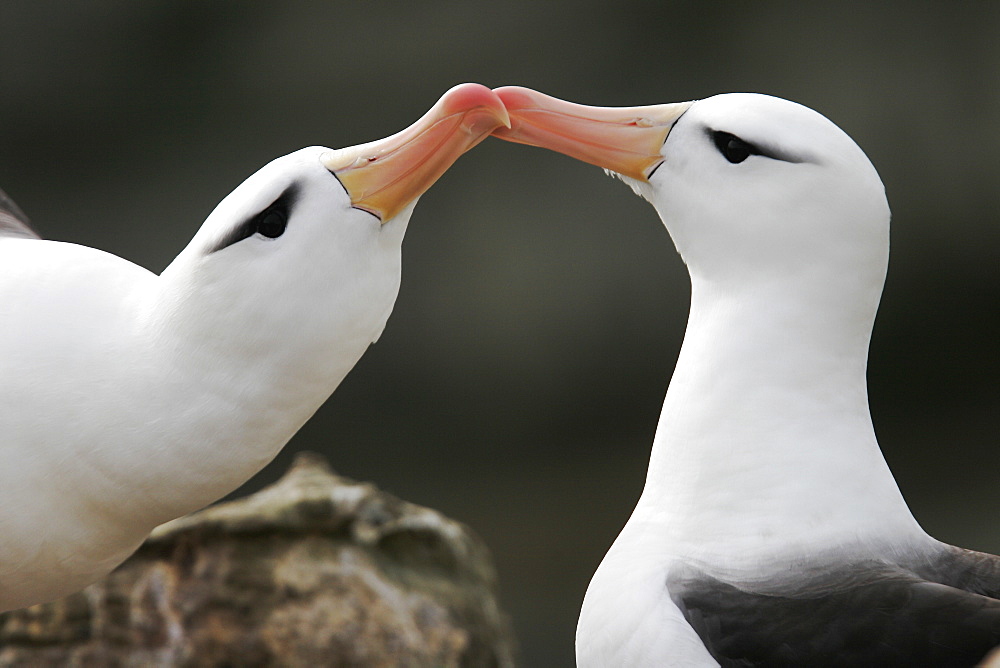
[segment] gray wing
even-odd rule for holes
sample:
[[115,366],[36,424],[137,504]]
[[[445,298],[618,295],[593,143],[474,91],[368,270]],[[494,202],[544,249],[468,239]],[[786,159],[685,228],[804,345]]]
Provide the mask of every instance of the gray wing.
[[935,558],[930,559],[923,563],[912,565],[912,570],[924,578],[960,589],[1000,600],[1000,556],[965,549],[947,545],[944,550]]
[[28,219],[15,203],[0,189],[0,238],[6,237],[40,239],[40,235],[32,228]]
[[871,562],[832,567],[798,580],[793,574],[777,588],[780,592],[759,593],[694,571],[668,585],[672,597],[711,653],[723,667],[766,666],[973,666],[1000,643],[1000,600],[929,580],[898,566]]

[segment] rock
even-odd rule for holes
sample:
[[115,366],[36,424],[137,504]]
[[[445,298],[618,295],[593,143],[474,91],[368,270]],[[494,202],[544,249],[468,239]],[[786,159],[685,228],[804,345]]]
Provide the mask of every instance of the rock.
[[71,597],[0,616],[0,666],[362,666],[383,667],[462,666],[512,667],[513,642],[510,627],[496,600],[496,575],[486,546],[465,527],[432,510],[407,503],[368,485],[334,475],[318,455],[302,454],[281,481],[245,499],[223,503],[159,527],[129,560],[104,580]]

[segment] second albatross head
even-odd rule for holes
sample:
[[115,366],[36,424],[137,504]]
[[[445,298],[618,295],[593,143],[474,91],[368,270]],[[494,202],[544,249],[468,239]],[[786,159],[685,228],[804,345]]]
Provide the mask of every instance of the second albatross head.
[[860,148],[838,127],[818,113],[799,104],[761,94],[724,94],[692,102],[634,107],[592,107],[565,102],[525,88],[509,87],[495,89],[510,113],[511,127],[493,132],[501,139],[553,149],[617,173],[656,208],[693,276],[719,281],[788,280],[790,276],[829,278],[860,273],[881,289],[888,253],[888,208],[880,178]]

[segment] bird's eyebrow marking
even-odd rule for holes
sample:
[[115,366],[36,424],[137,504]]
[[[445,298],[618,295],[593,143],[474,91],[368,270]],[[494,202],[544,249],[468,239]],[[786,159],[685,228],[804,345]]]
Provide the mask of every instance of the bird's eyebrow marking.
[[737,134],[724,130],[719,130],[705,125],[705,132],[709,139],[714,141],[714,137],[717,133],[721,133],[733,136],[753,148],[753,154],[779,161],[796,164],[808,162],[813,162],[805,157],[794,155],[783,149],[770,145],[762,144],[756,141],[750,141]]
[[300,195],[301,188],[298,183],[292,183],[270,204],[257,213],[231,228],[209,251],[209,255],[223,249],[255,234],[257,221],[261,214],[277,207],[282,208],[289,213]]

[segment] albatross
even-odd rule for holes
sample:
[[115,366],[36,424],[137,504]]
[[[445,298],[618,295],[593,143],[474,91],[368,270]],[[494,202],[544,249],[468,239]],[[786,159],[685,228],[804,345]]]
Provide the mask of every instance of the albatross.
[[0,430],[0,612],[68,595],[103,576],[128,556],[156,525],[198,509],[230,492],[266,465],[323,403],[385,327],[400,285],[401,243],[416,200],[464,153],[508,120],[503,105],[492,91],[476,83],[453,87],[414,125],[385,139],[338,150],[321,147],[304,148],[268,163],[221,201],[177,258],[159,276],[111,254],[83,246],[40,239],[8,196],[0,196]]
[[972,666],[1000,641],[1000,558],[943,544],[925,533],[911,514],[878,447],[869,412],[866,377],[869,340],[887,268],[890,212],[879,176],[861,149],[829,119],[799,104],[759,94],[725,94],[693,102],[625,108],[603,108],[572,104],[522,87],[496,89],[510,114],[511,126],[494,131],[502,139],[556,150],[617,174],[656,209],[689,271],[692,292],[688,325],[654,438],[645,485],[636,508],[589,583],[578,624],[575,648],[579,666]]

